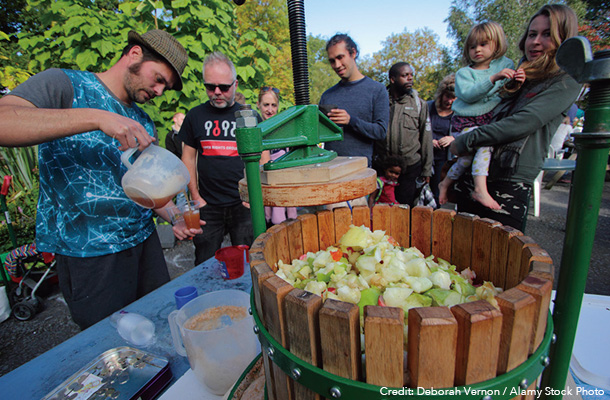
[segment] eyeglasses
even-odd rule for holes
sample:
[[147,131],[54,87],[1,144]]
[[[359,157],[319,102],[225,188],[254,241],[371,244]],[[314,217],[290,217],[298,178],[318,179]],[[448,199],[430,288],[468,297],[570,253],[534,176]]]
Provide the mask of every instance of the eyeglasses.
[[261,87],[260,91],[264,93],[270,90],[279,95],[280,92],[278,88],[267,86],[263,86],[265,87]]
[[230,84],[218,84],[204,83],[204,87],[208,90],[214,92],[218,87],[222,92],[226,92],[230,90],[233,85],[234,85],[235,81],[234,81]]

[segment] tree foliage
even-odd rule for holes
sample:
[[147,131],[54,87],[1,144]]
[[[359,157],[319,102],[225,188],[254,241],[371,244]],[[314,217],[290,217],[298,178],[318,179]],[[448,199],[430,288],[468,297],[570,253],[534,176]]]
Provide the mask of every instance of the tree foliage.
[[387,85],[389,83],[388,72],[391,66],[398,62],[406,62],[412,65],[416,74],[414,86],[422,98],[432,98],[438,83],[446,74],[450,73],[454,66],[450,52],[439,44],[439,37],[430,28],[423,28],[411,33],[405,29],[402,33],[391,35],[382,42],[383,49],[373,54],[371,58],[365,59],[361,64],[361,71],[375,80]]
[[610,1],[604,0],[585,0],[586,4],[587,4],[586,21],[580,25],[579,34],[586,37],[591,42],[592,50],[594,51],[606,50],[610,49]]
[[308,55],[308,66],[310,85],[310,102],[313,104],[318,104],[323,92],[334,85],[339,81],[339,77],[335,74],[328,61],[328,56],[325,48],[328,39],[321,36],[314,36],[310,35],[307,39]]
[[[253,31],[265,32],[267,39],[267,43],[276,49],[269,54],[269,63],[270,69],[264,78],[264,85],[279,88],[281,93],[280,104],[280,110],[294,104],[294,90],[291,63],[292,63],[288,19],[287,4],[285,0],[251,0],[236,8],[236,13],[238,24],[238,31],[240,36]],[[257,102],[258,90],[242,91],[250,104]]]
[[[520,59],[522,55],[518,48],[518,43],[526,28],[530,18],[539,8],[548,3],[548,0],[453,0],[449,12],[449,17],[445,20],[449,25],[449,33],[456,41],[456,55],[461,54],[467,34],[473,25],[486,21],[494,21],[501,24],[505,32],[508,43],[508,50],[506,56],[516,62]],[[579,18],[585,17],[585,5],[579,0],[571,0],[563,2],[574,9]]]
[[269,59],[275,48],[268,43],[267,34],[255,28],[239,34],[234,3],[223,0],[126,0],[122,1],[58,0],[28,0],[27,12],[38,12],[40,25],[35,29],[24,27],[18,35],[19,54],[28,56],[27,72],[34,73],[51,68],[67,68],[100,72],[106,70],[118,60],[130,29],[141,33],[157,28],[171,32],[188,51],[189,61],[183,75],[184,86],[182,92],[168,91],[162,96],[143,106],[154,121],[160,134],[168,130],[172,115],[177,111],[185,112],[205,100],[202,78],[202,69],[204,56],[214,51],[222,51],[235,63],[241,90],[254,90],[264,83],[270,70]]

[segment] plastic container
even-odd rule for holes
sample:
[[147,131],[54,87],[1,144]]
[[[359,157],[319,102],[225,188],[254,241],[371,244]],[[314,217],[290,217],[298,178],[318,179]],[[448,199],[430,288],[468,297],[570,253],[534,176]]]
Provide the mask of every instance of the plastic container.
[[[250,297],[247,293],[237,290],[223,290],[204,294],[190,301],[179,310],[172,311],[168,318],[175,349],[179,355],[187,356],[192,370],[199,381],[203,383],[213,394],[224,395],[237,380],[245,369],[260,351],[260,345],[253,331],[254,322],[252,316],[247,313],[250,303]],[[245,318],[232,320],[229,315],[223,315],[219,312],[216,317],[220,322],[220,326],[215,329],[205,330],[195,330],[187,328],[189,319],[203,313],[212,307],[235,306],[245,309]]]
[[190,179],[190,175],[186,167],[179,158],[167,150],[155,145],[150,145],[139,154],[135,161],[131,163],[130,159],[138,148],[131,148],[125,151],[121,156],[122,163],[127,166],[128,170],[121,181],[124,192],[129,198],[144,208],[160,208],[167,204],[176,194],[185,189]]
[[238,278],[242,276],[244,272],[244,264],[247,262],[249,246],[245,245],[240,245],[236,246],[230,246],[219,249],[215,253],[215,257],[220,265],[220,272],[223,278],[229,280]]
[[144,347],[151,345],[155,342],[155,326],[153,322],[147,318],[139,314],[124,311],[114,312],[110,318],[111,324],[118,329],[117,330],[121,337],[131,344]]

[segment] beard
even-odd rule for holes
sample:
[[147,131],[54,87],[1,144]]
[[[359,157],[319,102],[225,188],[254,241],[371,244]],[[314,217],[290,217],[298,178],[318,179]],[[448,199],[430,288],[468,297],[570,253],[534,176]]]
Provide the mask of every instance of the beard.
[[128,97],[130,101],[142,104],[155,97],[154,92],[141,87],[141,83],[140,72],[143,62],[139,62],[128,67],[128,73],[124,78],[124,87]]

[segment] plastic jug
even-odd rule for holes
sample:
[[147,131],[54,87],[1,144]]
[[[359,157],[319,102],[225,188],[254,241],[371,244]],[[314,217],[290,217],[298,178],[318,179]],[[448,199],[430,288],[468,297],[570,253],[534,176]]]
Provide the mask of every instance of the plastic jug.
[[[253,330],[254,323],[252,317],[247,311],[250,305],[250,295],[240,290],[222,290],[201,295],[185,304],[181,309],[172,311],[168,317],[172,337],[177,354],[188,357],[190,366],[198,380],[204,384],[213,394],[224,395],[233,385],[260,351],[260,344]],[[217,315],[221,323],[216,329],[206,330],[194,330],[187,328],[189,319],[202,313],[211,308],[221,306],[237,306],[244,309],[246,317],[242,319],[233,321],[228,315]]]
[[138,148],[130,148],[121,155],[121,160],[128,170],[122,179],[122,186],[125,193],[128,197],[141,206],[147,208],[160,208],[167,204],[176,194],[185,189],[190,179],[190,175],[186,167],[179,158],[167,150],[155,145],[150,145],[139,154],[135,162],[131,163],[130,158],[136,152]]
[[244,272],[244,267],[245,263],[249,262],[249,254],[248,252],[249,246],[245,245],[239,245],[235,246],[230,246],[222,248],[216,251],[215,256],[220,265],[221,276],[225,279],[235,279],[241,277]]

